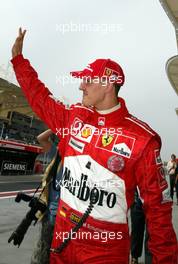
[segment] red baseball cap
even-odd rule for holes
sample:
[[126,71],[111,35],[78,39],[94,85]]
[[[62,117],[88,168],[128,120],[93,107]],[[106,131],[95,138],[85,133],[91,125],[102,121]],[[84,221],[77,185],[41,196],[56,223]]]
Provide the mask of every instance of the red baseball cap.
[[85,79],[84,78],[88,79],[101,78],[107,78],[110,82],[120,84],[121,86],[124,84],[125,78],[124,73],[120,65],[117,63],[109,59],[98,59],[93,62],[87,65],[87,66],[84,70],[80,71],[73,71],[69,73],[74,77],[77,78]]

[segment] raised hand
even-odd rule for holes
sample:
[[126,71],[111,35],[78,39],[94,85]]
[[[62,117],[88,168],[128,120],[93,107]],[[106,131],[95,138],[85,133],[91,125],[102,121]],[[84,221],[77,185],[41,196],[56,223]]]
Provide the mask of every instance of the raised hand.
[[21,54],[22,54],[23,44],[24,37],[26,32],[26,30],[23,30],[22,32],[22,28],[19,28],[19,34],[15,41],[15,42],[12,48],[12,56],[13,58],[18,55]]

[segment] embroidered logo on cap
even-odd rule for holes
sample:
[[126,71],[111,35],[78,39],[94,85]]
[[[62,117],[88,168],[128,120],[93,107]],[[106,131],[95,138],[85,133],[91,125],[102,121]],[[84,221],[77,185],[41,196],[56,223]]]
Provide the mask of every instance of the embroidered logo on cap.
[[112,74],[113,70],[109,68],[106,67],[104,71],[104,76],[110,76]]

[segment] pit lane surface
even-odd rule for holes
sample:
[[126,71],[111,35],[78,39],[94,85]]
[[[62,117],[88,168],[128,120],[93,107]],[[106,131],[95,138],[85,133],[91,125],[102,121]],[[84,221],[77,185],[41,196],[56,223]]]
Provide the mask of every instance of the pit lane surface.
[[8,192],[21,190],[36,189],[40,182],[42,177],[42,175],[24,175],[4,176],[0,175],[0,193],[4,192]]
[[[5,196],[0,198],[0,264],[30,264],[30,259],[36,242],[38,238],[40,229],[40,225],[38,224],[35,226],[31,225],[29,229],[19,249],[12,244],[8,244],[8,239],[12,233],[16,228],[22,220],[25,215],[29,209],[28,204],[22,201],[21,203],[15,203],[14,198],[4,195]],[[41,178],[41,176],[25,176],[27,177],[21,176],[0,176],[0,192],[5,190],[8,192],[10,190],[14,191],[26,189],[27,191],[27,186],[33,189],[37,185]],[[174,199],[173,214],[173,221],[175,230],[178,238],[178,208]],[[141,258],[142,263],[144,263],[144,257]],[[14,185],[11,188],[11,182]]]

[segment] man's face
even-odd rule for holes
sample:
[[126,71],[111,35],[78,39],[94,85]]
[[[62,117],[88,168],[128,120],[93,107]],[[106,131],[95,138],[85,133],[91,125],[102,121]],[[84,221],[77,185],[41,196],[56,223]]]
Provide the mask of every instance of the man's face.
[[83,91],[83,96],[82,101],[83,105],[87,106],[88,107],[93,106],[100,110],[100,106],[101,106],[105,96],[105,91],[106,83],[100,82],[100,80],[98,79],[90,79],[88,80],[82,80],[82,82],[79,89],[82,91]]

